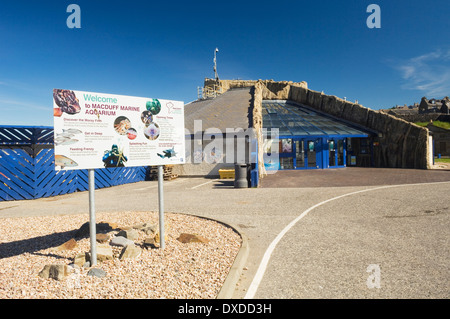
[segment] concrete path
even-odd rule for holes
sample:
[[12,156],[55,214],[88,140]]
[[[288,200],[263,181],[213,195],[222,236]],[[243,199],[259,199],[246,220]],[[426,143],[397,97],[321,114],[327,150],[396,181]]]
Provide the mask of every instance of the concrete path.
[[[315,205],[296,222],[288,226],[288,230],[277,243],[270,256],[267,268],[263,270],[261,282],[252,290],[248,291],[245,297],[277,299],[296,298],[428,298],[450,298],[450,271],[448,267],[450,259],[449,243],[450,239],[450,200],[442,196],[442,192],[450,192],[450,182],[444,183],[379,187],[356,190]],[[306,211],[299,210],[299,217]],[[255,276],[261,276],[259,268]]]
[[[247,236],[250,249],[233,298],[245,298],[251,288],[256,298],[449,298],[449,251],[450,201],[446,195],[450,193],[450,176],[435,175],[433,170],[413,182],[441,183],[392,187],[366,191],[384,185],[388,185],[393,173],[417,174],[416,170],[391,170],[375,185],[352,184],[345,175],[353,180],[364,179],[371,181],[364,174],[374,174],[369,170],[362,170],[355,176],[345,170],[336,170],[343,186],[325,184],[312,186],[270,188],[267,183],[258,189],[233,189],[233,181],[196,178],[180,178],[164,183],[166,211],[194,214],[215,219],[234,225]],[[96,211],[158,211],[157,182],[150,181],[123,185],[96,191]],[[29,201],[0,202],[0,217],[9,217],[84,213],[88,221],[88,192],[71,194]],[[259,270],[263,258],[272,244],[283,231],[268,259],[267,265],[262,274]],[[368,280],[379,274],[381,279],[379,288],[368,288]],[[296,178],[303,181],[311,176],[305,171]],[[365,191],[322,203],[336,197],[359,191]],[[262,278],[255,289],[253,284],[256,275]],[[309,210],[307,214],[290,226],[301,214]]]

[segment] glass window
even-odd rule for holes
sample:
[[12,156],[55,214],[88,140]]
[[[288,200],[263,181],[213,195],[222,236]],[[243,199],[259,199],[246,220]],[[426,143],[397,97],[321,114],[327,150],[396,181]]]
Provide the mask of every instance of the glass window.
[[338,155],[337,153],[338,159],[338,164],[339,166],[343,166],[344,164],[344,142],[343,140],[339,140],[337,141],[337,145]]
[[280,153],[292,153],[292,139],[281,139],[280,142]]
[[330,140],[328,141],[329,151],[329,166],[336,166],[336,162],[335,159],[336,155],[335,148],[335,144],[334,140]]
[[[276,127],[281,128],[285,126],[289,128],[294,128],[298,126],[304,127],[309,135],[343,134],[348,134],[349,132],[353,134],[362,134],[366,135],[364,132],[347,125],[347,124],[312,111],[300,105],[294,105],[286,102],[281,103],[269,101],[263,101],[262,105],[264,122],[263,123],[264,127]],[[291,135],[290,133],[286,133],[286,135]]]
[[308,151],[307,155],[308,161],[308,167],[311,168],[315,168],[316,166],[316,159],[315,142],[313,141],[308,141]]
[[280,158],[280,168],[283,169],[293,169],[294,167],[293,162],[293,158],[291,157],[286,157],[284,158]]
[[295,141],[296,153],[296,166],[297,168],[304,167],[305,165],[304,160],[305,156],[304,151],[304,141],[302,140],[297,140]]

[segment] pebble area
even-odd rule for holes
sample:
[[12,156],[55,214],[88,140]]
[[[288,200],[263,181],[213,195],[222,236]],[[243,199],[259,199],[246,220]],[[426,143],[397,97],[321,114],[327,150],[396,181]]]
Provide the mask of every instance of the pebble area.
[[[0,219],[0,299],[130,299],[142,298],[193,299],[215,299],[227,276],[241,245],[241,237],[231,228],[218,222],[190,215],[166,213],[165,218],[167,241],[164,249],[154,248],[144,248],[138,258],[120,260],[116,258],[99,263],[94,267],[106,271],[106,276],[102,278],[87,275],[90,268],[77,268],[63,280],[45,279],[37,276],[46,264],[71,264],[78,253],[90,251],[90,238],[77,239],[77,246],[72,250],[58,251],[54,248],[73,238],[75,233],[89,218],[88,214],[72,215],[7,218]],[[153,212],[119,212],[117,213],[96,213],[96,222],[112,222],[124,227],[144,223],[158,224],[158,214]],[[209,243],[181,243],[177,239],[182,232],[199,235],[209,239]],[[139,237],[134,243],[140,246],[148,235],[139,231]],[[111,237],[119,231],[112,231]]]

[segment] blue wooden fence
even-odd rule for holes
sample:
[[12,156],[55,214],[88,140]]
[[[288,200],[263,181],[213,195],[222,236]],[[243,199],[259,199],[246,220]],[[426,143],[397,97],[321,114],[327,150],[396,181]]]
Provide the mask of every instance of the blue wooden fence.
[[[54,138],[53,127],[19,126],[0,126],[0,201],[31,199],[39,198],[72,193],[78,191],[84,191],[88,189],[88,175],[87,170],[67,170],[55,171],[54,166]],[[95,185],[96,189],[146,180],[147,172],[147,167],[119,167],[117,168],[95,169]]]

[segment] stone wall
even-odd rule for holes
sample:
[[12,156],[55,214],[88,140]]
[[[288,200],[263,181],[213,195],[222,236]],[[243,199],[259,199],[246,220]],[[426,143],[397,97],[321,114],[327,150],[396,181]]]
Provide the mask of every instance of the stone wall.
[[378,146],[374,147],[374,158],[376,167],[405,168],[417,168],[424,169],[431,168],[432,164],[429,159],[429,152],[431,152],[431,146],[428,141],[429,133],[427,129],[385,113],[373,110],[360,105],[339,98],[335,96],[328,95],[297,86],[291,84],[290,93],[287,99],[303,104],[307,105],[321,111],[359,125],[363,126],[381,133],[378,137],[375,137],[374,142],[378,142]]
[[258,169],[259,177],[263,177],[267,175],[266,170],[264,164],[264,154],[262,145],[264,144],[262,130],[263,125],[262,114],[262,108],[263,92],[266,87],[260,82],[256,82],[254,88],[252,91],[252,98],[251,105],[253,109],[252,114],[252,119],[253,127],[255,130],[257,141],[259,146],[257,155],[258,159]]
[[[219,80],[219,85],[222,89],[222,93],[234,88],[253,87],[258,83],[262,83],[265,96],[271,98],[264,98],[267,99],[280,99],[279,96],[285,96],[289,91],[290,85],[295,85],[300,87],[307,88],[307,83],[304,81],[298,83],[290,81],[282,81],[278,82],[271,80]],[[217,84],[216,80],[214,79],[205,78],[204,83],[204,87],[212,87]]]

